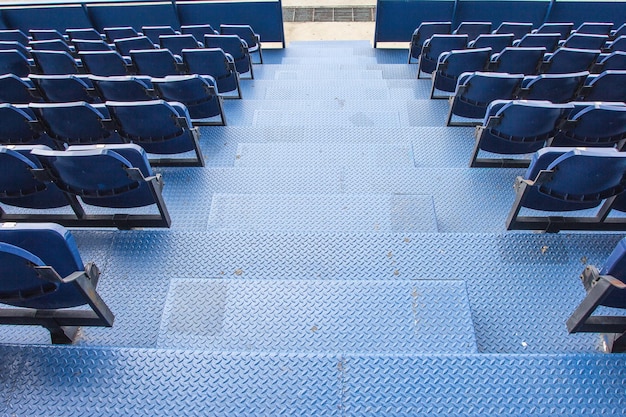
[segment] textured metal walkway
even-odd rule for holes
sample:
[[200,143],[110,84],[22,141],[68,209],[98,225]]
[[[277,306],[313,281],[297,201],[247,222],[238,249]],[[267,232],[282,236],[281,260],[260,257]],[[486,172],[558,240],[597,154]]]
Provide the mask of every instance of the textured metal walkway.
[[0,326],[0,416],[144,415],[157,416],[400,415],[623,415],[626,405],[626,357],[601,353],[599,335],[567,335],[564,322],[585,293],[577,277],[586,264],[601,265],[622,235],[594,233],[535,234],[505,232],[503,223],[513,201],[513,182],[520,169],[468,169],[474,129],[445,127],[447,100],[428,100],[430,80],[415,80],[416,65],[406,65],[406,50],[375,50],[361,42],[295,42],[288,49],[264,51],[267,64],[255,66],[256,80],[242,80],[244,100],[226,100],[227,125],[200,128],[206,168],[158,168],[165,181],[164,197],[173,221],[169,230],[73,230],[84,261],[95,261],[103,272],[98,290],[116,315],[114,328],[83,328],[74,347],[49,346],[45,329]]

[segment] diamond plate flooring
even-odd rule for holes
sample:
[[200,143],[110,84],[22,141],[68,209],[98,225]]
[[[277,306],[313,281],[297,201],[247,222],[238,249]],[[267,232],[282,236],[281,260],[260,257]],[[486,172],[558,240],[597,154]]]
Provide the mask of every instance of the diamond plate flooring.
[[372,49],[369,42],[293,42],[289,48],[263,51],[266,64],[255,66],[256,80],[242,80],[243,100],[224,100],[228,126],[201,126],[200,142],[207,166],[202,168],[158,168],[165,182],[163,195],[173,221],[170,230],[73,230],[83,261],[95,261],[102,271],[98,290],[117,317],[113,328],[83,328],[74,347],[48,346],[49,336],[44,328],[0,326],[0,416],[131,415],[171,416],[218,415],[398,415],[624,415],[626,370],[623,356],[601,354],[598,334],[568,335],[564,322],[585,294],[578,277],[585,265],[601,265],[624,234],[505,232],[503,223],[514,199],[513,182],[524,169],[473,169],[467,167],[474,140],[474,128],[444,126],[449,102],[429,99],[430,79],[416,80],[416,64],[406,65],[407,50]]

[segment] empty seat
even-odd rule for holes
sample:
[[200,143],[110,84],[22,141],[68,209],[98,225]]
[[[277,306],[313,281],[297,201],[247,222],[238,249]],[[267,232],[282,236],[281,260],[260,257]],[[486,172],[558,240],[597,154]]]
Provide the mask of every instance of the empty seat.
[[[484,117],[488,106],[493,100],[511,100],[515,98],[524,77],[523,74],[491,73],[486,72],[462,73],[458,80],[454,97],[451,102],[446,124],[449,126],[472,126],[480,124]],[[461,117],[470,120],[453,121],[453,116]]]
[[73,45],[76,51],[76,52],[93,51],[112,51],[113,49],[111,45],[102,40],[82,40],[76,39],[73,41]]
[[81,72],[82,68],[79,68],[78,62],[68,53],[64,51],[49,51],[33,50],[31,52],[38,73],[43,74],[53,75],[76,74]]
[[219,95],[213,78],[207,75],[201,76],[196,74],[194,75],[170,76],[163,78],[153,78],[152,83],[159,97],[165,100],[183,103],[187,108],[192,119],[195,124],[216,125],[225,125],[226,123],[222,103],[222,99]]
[[[626,153],[620,152],[613,148],[556,148],[548,147],[540,150],[535,154],[524,176],[519,176],[515,183],[516,197],[506,222],[507,230],[538,230],[548,232],[557,232],[561,230],[626,230],[626,220],[606,221],[613,199],[626,188]],[[582,213],[578,216],[563,216],[559,213],[597,208],[603,206],[591,214]],[[528,216],[519,214],[523,208],[538,210],[546,215]]]
[[598,50],[603,49],[608,40],[608,36],[606,35],[586,34],[578,33],[574,33],[568,37],[560,46],[564,47],[582,49],[589,49]]
[[616,147],[620,150],[626,137],[626,107],[623,103],[583,102],[574,102],[566,122],[561,125],[558,133],[552,142],[550,146],[563,147]]
[[220,35],[237,35],[246,43],[248,52],[250,54],[257,54],[259,59],[258,63],[262,64],[263,62],[262,48],[260,35],[254,32],[253,28],[249,25],[241,24],[220,24]]
[[597,59],[600,54],[600,50],[580,49],[575,49],[562,47],[553,53],[545,56],[541,71],[542,73],[553,74],[557,74],[574,73],[584,71],[589,71],[595,64]]
[[530,100],[547,100],[556,103],[565,103],[575,100],[589,73],[585,71],[583,72],[564,74],[543,74],[539,75],[525,76],[519,94],[519,98]]
[[33,50],[54,51],[64,51],[70,54],[74,54],[75,51],[73,47],[69,46],[64,40],[56,39],[51,40],[31,41],[29,45]]
[[170,26],[142,26],[141,30],[144,36],[148,37],[152,42],[154,44],[159,44],[159,37],[162,35],[174,35],[179,34]]
[[578,28],[574,30],[575,33],[586,34],[609,35],[614,25],[612,22],[583,22]]
[[615,70],[609,70],[597,75],[591,75],[587,77],[579,93],[579,100],[588,101],[626,102],[626,70],[619,71]]
[[0,117],[3,122],[0,125],[0,144],[5,145],[44,145],[52,147],[57,147],[56,143],[49,138],[42,129],[38,128],[38,123],[35,115],[32,110],[25,105],[0,104]]
[[66,41],[66,37],[58,31],[54,29],[44,29],[42,30],[29,30],[30,35],[34,41],[59,40]]
[[[86,213],[82,218],[67,222],[71,224],[98,227],[116,227],[122,229],[141,227],[170,227],[171,221],[162,194],[163,183],[160,175],[154,174],[143,149],[135,144],[71,146],[65,151],[56,151],[45,149],[34,149],[31,153],[37,157],[57,187],[69,195],[80,197],[81,201],[88,205],[116,210],[114,214],[94,214]],[[153,206],[158,213],[132,214],[125,210],[117,209],[130,209]]]
[[150,165],[155,166],[204,166],[204,160],[198,142],[199,136],[198,129],[193,127],[189,114],[185,106],[180,103],[157,100],[153,101],[129,102],[107,102],[106,105],[121,137],[125,140],[139,145],[151,154],[172,155],[193,152],[193,157],[165,158],[150,158]]
[[[455,90],[458,78],[463,72],[471,72],[487,70],[490,60],[492,48],[482,48],[476,49],[456,50],[445,52],[440,55],[438,64],[432,78],[432,84],[430,98],[445,98],[450,97]],[[448,92],[443,94],[437,92]]]
[[182,61],[179,56],[175,56],[167,49],[157,49],[137,50],[133,49],[130,53],[130,56],[136,70],[137,74],[155,77],[163,77],[169,75],[177,75],[183,73]]
[[251,59],[246,42],[236,35],[205,35],[204,43],[207,48],[220,48],[226,53],[231,55],[234,61],[237,72],[242,75],[244,74],[248,74],[248,78],[253,79],[254,77],[254,73]]
[[16,41],[0,41],[0,50],[16,50],[26,57],[27,58],[31,58],[30,51],[31,50],[22,44]]
[[207,48],[203,49],[184,49],[182,55],[184,64],[185,64],[189,73],[194,74],[209,75],[214,78],[217,84],[218,92],[226,98],[241,98],[241,91],[239,81],[239,75],[235,67],[234,61],[231,56],[219,48]]
[[451,33],[457,35],[468,35],[469,41],[476,39],[480,34],[489,34],[491,31],[492,22],[461,22],[458,27]]
[[622,35],[614,40],[614,41],[608,43],[606,47],[606,49],[610,52],[621,51],[626,52],[626,35]]
[[520,155],[533,153],[540,149],[557,134],[558,129],[565,113],[574,107],[569,104],[554,104],[547,101],[503,100],[495,100],[489,104],[482,125],[477,127],[475,144],[470,161],[470,167],[528,167],[530,159],[522,158],[490,157],[492,158],[478,157],[481,151],[504,155]]
[[154,100],[158,98],[153,88],[150,77],[142,76],[97,77],[93,75],[90,79],[99,97],[104,101],[126,101],[130,102],[137,101]]
[[415,30],[412,35],[409,50],[408,63],[411,63],[412,58],[417,59],[419,58],[424,42],[435,34],[450,34],[452,29],[451,22],[422,22]]
[[504,48],[512,46],[514,39],[514,34],[481,34],[475,40],[468,42],[468,47],[473,48],[491,48],[494,53],[497,53],[503,50]]
[[609,36],[611,40],[612,39],[616,39],[620,37],[621,36],[626,35],[626,23],[624,23],[615,30],[612,30]]
[[99,76],[122,76],[133,72],[134,70],[130,64],[130,58],[126,59],[116,51],[110,50],[112,51],[97,51],[79,52],[78,56],[79,56],[87,73]]
[[119,53],[124,56],[129,56],[131,50],[139,50],[156,49],[155,45],[150,39],[145,36],[136,36],[138,37],[116,39],[114,42],[116,48]]
[[27,104],[31,102],[43,101],[41,97],[34,85],[28,78],[21,78],[13,74],[0,75],[0,102],[4,103],[21,104]]
[[609,70],[626,70],[626,52],[622,51],[616,51],[604,56],[602,54],[598,59],[593,71],[597,73]]
[[550,33],[558,33],[561,39],[566,39],[570,34],[573,29],[573,23],[569,22],[545,22],[540,27],[533,31],[533,33],[545,34]]
[[586,296],[567,320],[567,328],[569,333],[591,332],[596,333],[605,333],[604,344],[608,352],[626,352],[626,318],[622,315],[606,315],[596,314],[598,308],[602,306],[617,309],[626,309],[626,239],[622,239],[617,245],[609,256],[601,270],[592,265],[586,266],[580,277],[586,292]]
[[65,31],[69,38],[72,43],[77,40],[92,40],[101,41],[106,38],[99,32],[93,28],[72,28]]
[[108,41],[112,43],[116,40],[126,38],[131,38],[139,36],[139,34],[133,27],[127,26],[121,27],[106,27],[102,29]]
[[209,24],[200,24],[198,25],[181,25],[181,34],[189,34],[194,36],[194,38],[200,42],[204,42],[204,36],[208,34],[209,35],[216,35],[220,33]]
[[[52,344],[68,344],[73,342],[77,334],[78,326],[97,326],[112,327],[114,320],[114,315],[97,293],[96,288],[101,273],[94,263],[84,265],[75,242],[70,232],[60,225],[49,223],[28,224],[20,223],[5,224],[0,227],[0,302],[18,308],[2,308],[0,318],[0,324],[29,325],[37,325],[45,327],[50,333]],[[90,309],[70,310],[66,309],[87,305]]]
[[491,33],[498,34],[513,34],[515,39],[520,39],[526,34],[531,32],[533,27],[532,23],[524,22],[503,22]]
[[182,49],[190,49],[199,48],[204,46],[202,43],[198,42],[194,36],[189,34],[184,35],[164,35],[160,36],[159,41],[161,47],[169,50],[173,54],[178,55],[182,55]]
[[31,71],[31,66],[28,58],[18,51],[16,50],[0,50],[0,74],[13,74],[19,77],[25,77],[29,75]]
[[0,41],[15,41],[20,43],[23,45],[27,46],[30,40],[26,34],[20,30],[16,29],[2,29],[0,32]]
[[65,145],[115,143],[122,143],[121,139],[115,131],[106,108],[103,104],[91,104],[84,102],[71,102],[69,103],[32,103],[30,107],[36,115],[47,134],[61,147]]
[[559,42],[561,38],[558,33],[530,33],[525,35],[520,39],[514,42],[512,46],[521,47],[541,47],[546,48],[546,51],[550,53],[555,51],[558,47]]
[[436,34],[424,42],[419,59],[417,74],[417,78],[420,78],[422,73],[432,74],[436,69],[439,57],[442,53],[451,51],[452,50],[461,50],[466,48],[468,41],[468,35],[456,35]]
[[492,71],[496,72],[516,74],[534,75],[538,73],[543,63],[544,56],[546,52],[546,48],[542,47],[506,47],[500,53],[492,54],[490,66]]
[[41,96],[45,101],[59,103],[75,101],[84,101],[90,103],[96,103],[101,101],[95,92],[88,78],[83,77],[79,77],[75,75],[31,75],[30,78]]

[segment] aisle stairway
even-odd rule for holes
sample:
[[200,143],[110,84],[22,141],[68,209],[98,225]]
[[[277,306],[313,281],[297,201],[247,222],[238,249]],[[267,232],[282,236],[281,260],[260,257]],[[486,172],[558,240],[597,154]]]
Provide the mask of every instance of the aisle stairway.
[[578,277],[585,264],[601,264],[622,236],[618,234],[542,234],[505,232],[504,220],[513,200],[512,182],[521,169],[467,169],[473,129],[445,127],[446,100],[428,100],[429,80],[415,80],[416,65],[405,65],[405,50],[375,50],[366,42],[302,42],[264,53],[266,64],[255,68],[256,79],[242,82],[244,100],[226,100],[227,127],[201,127],[206,168],[163,168],[164,196],[173,220],[171,230],[74,231],[84,261],[94,260],[103,270],[99,291],[117,316],[113,329],[83,329],[77,344],[67,347],[49,346],[44,328],[0,327],[1,415],[11,416],[374,415],[622,415],[626,406],[626,357],[601,353],[599,335],[567,335],[564,322],[584,295]]

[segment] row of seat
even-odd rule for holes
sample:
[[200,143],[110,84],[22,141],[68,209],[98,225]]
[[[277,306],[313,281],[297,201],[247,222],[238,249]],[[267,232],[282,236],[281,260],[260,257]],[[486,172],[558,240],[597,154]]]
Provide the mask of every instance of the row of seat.
[[[477,127],[475,144],[470,160],[470,167],[528,167],[530,159],[505,157],[513,155],[523,155],[533,153],[544,147],[613,147],[622,151],[626,137],[626,103],[580,102],[556,104],[545,101],[510,100],[497,100],[489,104],[482,124]],[[487,152],[498,156],[480,157],[481,152]]]
[[[85,102],[55,103],[33,103],[29,105],[0,104],[0,145],[28,145],[41,144],[62,150],[69,146],[80,145],[135,143],[154,156],[150,161],[153,166],[204,166],[204,160],[198,143],[199,137],[198,129],[192,126],[186,107],[180,103],[155,100],[138,102],[107,102],[103,104],[89,104]],[[193,153],[192,157],[185,157],[187,152]]]
[[[474,47],[485,47],[482,42],[504,42],[496,39],[508,39],[510,36],[501,37],[480,36],[483,35],[512,35],[512,40],[520,40],[529,34],[535,35],[554,34],[545,39],[551,39],[549,44],[555,49],[560,41],[564,41],[572,35],[594,35],[605,37],[603,42],[615,40],[626,33],[626,24],[622,24],[619,28],[613,30],[614,24],[610,22],[584,22],[576,30],[573,23],[564,23],[548,22],[533,30],[533,24],[526,22],[503,22],[493,31],[491,22],[461,22],[456,29],[452,30],[452,22],[422,22],[414,31],[412,35],[409,50],[408,62],[411,63],[412,59],[418,59],[426,42],[434,35],[465,35],[465,47],[470,41]],[[584,41],[582,37],[577,39],[569,47],[579,48],[577,42]],[[602,39],[591,36],[588,42],[596,42]],[[541,46],[539,45],[525,45],[523,42],[521,46]],[[536,42],[530,37],[528,42]],[[483,40],[476,42],[479,37]],[[598,45],[595,49],[599,48],[603,45]]]
[[24,104],[42,102],[62,103],[67,102],[82,101],[90,103],[102,103],[107,101],[128,102],[154,100],[158,99],[183,103],[186,107],[193,125],[226,125],[222,98],[218,93],[215,81],[211,76],[189,75],[155,78],[139,76],[105,77],[70,75],[32,75],[28,78],[20,78],[13,74],[0,75],[0,102],[12,104]]
[[[43,145],[0,146],[0,201],[3,205],[0,211],[0,220],[22,222],[54,222],[69,227],[114,227],[120,229],[151,227],[170,227],[171,220],[162,196],[163,181],[160,175],[154,173],[143,148],[135,144],[101,144],[97,145],[70,146],[65,150],[55,150]],[[134,208],[146,208],[138,213]]]
[[[454,95],[450,99],[450,107],[446,122],[447,126],[476,126],[482,122],[489,104],[496,100],[512,100],[516,99],[531,100],[543,100],[555,103],[567,103],[575,101],[591,101],[624,102],[626,95],[626,71],[606,71],[598,75],[585,72],[569,74],[546,74],[530,76],[519,74],[480,72],[471,72],[463,73],[458,79]],[[456,116],[462,120],[454,120]]]

